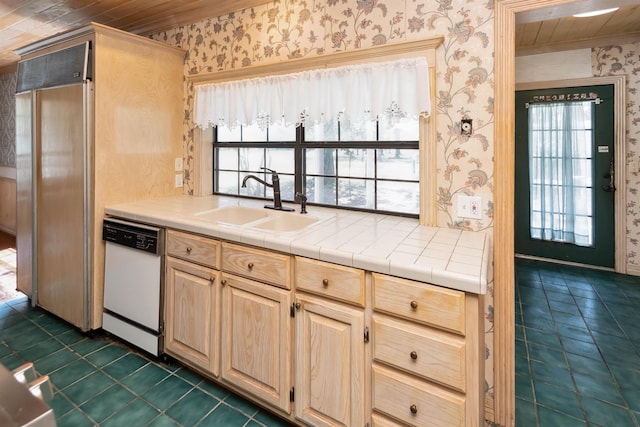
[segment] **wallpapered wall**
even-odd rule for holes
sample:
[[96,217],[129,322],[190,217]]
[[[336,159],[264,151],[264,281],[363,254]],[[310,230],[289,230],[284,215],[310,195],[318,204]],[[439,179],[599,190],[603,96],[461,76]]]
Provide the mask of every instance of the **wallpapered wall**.
[[[247,67],[330,53],[440,36],[445,36],[444,44],[437,50],[437,93],[438,167],[438,222],[440,226],[490,232],[493,224],[493,25],[493,0],[442,0],[426,2],[422,0],[329,0],[325,1],[275,0],[263,6],[209,19],[156,34],[153,38],[186,49],[185,76]],[[193,193],[194,184],[190,176],[194,166],[193,126],[192,121],[193,89],[185,82],[186,95],[184,125],[186,192]],[[485,306],[486,332],[486,393],[493,395],[493,287],[491,282]],[[483,197],[483,220],[463,220],[456,218],[454,209],[456,197],[462,193]],[[473,119],[474,134],[468,138],[459,135],[459,123],[462,118]]]
[[5,74],[0,74],[0,160],[0,166],[4,166],[15,167],[15,101],[16,73],[9,73]]
[[640,274],[640,121],[640,42],[618,46],[596,48],[592,50],[592,64],[594,76],[626,75],[627,93],[626,129],[627,133],[627,159],[626,163],[627,171],[627,204],[626,208],[627,250],[627,265],[630,273]]

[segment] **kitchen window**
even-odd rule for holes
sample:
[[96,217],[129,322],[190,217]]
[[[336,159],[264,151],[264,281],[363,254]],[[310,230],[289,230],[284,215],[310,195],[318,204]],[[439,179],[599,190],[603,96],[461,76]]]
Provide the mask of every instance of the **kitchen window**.
[[265,167],[277,171],[280,178],[281,194],[284,201],[295,201],[294,195],[300,192],[306,194],[309,204],[363,210],[368,210],[417,217],[420,209],[419,162],[419,119],[400,118],[392,119],[383,118],[378,120],[361,121],[356,124],[340,120],[328,121],[310,125],[286,126],[278,124],[263,126],[257,125],[219,126],[213,129],[213,183],[214,193],[268,199],[273,197],[272,190],[254,181],[248,181],[245,189],[240,184],[247,174],[257,175],[270,183],[270,175],[260,168]]
[[212,179],[203,188],[211,187],[211,193],[270,199],[273,190],[251,179],[242,187],[243,178],[251,173],[270,183],[270,177],[262,167],[278,171],[282,200],[293,202],[297,193],[304,193],[309,204],[379,212],[418,217],[425,223],[432,223],[435,216],[431,205],[421,201],[421,196],[433,197],[435,184],[425,179],[434,175],[420,169],[435,170],[434,126],[423,119],[431,115],[430,81],[434,75],[426,57],[420,56],[381,62],[309,69],[288,74],[257,73],[256,77],[235,80],[222,77],[219,82],[198,84],[194,88],[194,124],[202,129],[213,128],[203,134],[203,140],[213,142],[212,163],[205,163]]

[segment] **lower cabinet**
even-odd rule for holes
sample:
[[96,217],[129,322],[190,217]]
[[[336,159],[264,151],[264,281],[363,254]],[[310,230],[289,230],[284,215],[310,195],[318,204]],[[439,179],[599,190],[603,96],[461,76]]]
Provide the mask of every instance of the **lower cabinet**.
[[296,298],[296,330],[295,417],[313,426],[365,426],[365,341],[364,336],[365,326],[363,310],[304,295],[298,294]]
[[291,343],[292,339],[290,307],[291,303],[290,291],[230,274],[222,273],[222,357],[222,379],[247,392],[270,405],[287,413],[291,412],[290,392],[291,382]]
[[165,347],[168,354],[295,424],[321,427],[346,426],[395,427],[399,426],[478,427],[483,423],[483,302],[480,296],[420,282],[232,243],[172,230],[167,236],[165,291]]
[[215,270],[167,256],[166,266],[165,289],[165,348],[168,353],[177,358],[192,364],[217,377],[219,373],[219,355],[220,295],[219,272]]

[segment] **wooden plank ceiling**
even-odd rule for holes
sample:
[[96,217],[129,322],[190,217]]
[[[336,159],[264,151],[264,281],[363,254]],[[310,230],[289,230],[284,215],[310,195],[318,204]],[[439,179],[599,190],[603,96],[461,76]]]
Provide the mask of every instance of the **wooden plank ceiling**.
[[[30,43],[67,30],[85,25],[93,21],[137,34],[146,35],[181,25],[192,23],[208,17],[222,16],[231,12],[268,3],[268,0],[45,0],[0,0],[0,73],[14,70],[18,58],[14,50]],[[592,46],[595,39],[599,43],[620,43],[640,39],[640,0],[582,0],[564,6],[542,9],[517,15],[516,36],[516,52],[520,55]],[[594,18],[572,18],[571,13],[599,8],[610,7],[616,5],[625,6],[615,13]]]
[[[525,55],[582,48],[628,43],[640,40],[640,0],[588,0],[567,5],[536,10],[516,15],[516,55]],[[572,16],[572,14],[611,8],[616,6],[621,7],[615,12],[588,18],[580,18]]]
[[13,50],[47,37],[94,22],[142,35],[147,35],[177,26],[196,22],[208,17],[222,16],[228,13],[268,3],[268,0],[50,0],[0,0],[0,73],[14,70],[18,57]]

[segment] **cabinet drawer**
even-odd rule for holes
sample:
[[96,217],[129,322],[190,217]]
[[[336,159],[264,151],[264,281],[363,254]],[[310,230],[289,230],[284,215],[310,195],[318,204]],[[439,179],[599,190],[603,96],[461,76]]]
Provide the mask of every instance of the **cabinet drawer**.
[[464,338],[445,332],[376,315],[373,319],[373,354],[374,360],[385,363],[423,377],[451,387],[461,392],[465,392],[465,345]]
[[365,275],[363,270],[338,265],[300,257],[295,257],[295,279],[296,289],[306,291],[327,297],[354,304],[364,308],[365,301]]
[[404,427],[404,424],[402,424],[398,423],[380,415],[380,414],[375,413],[371,415],[372,427]]
[[217,269],[219,269],[218,253],[219,255],[220,242],[209,238],[198,236],[193,234],[185,233],[173,230],[167,230],[166,245],[167,254],[171,256]]
[[414,321],[420,322],[456,332],[465,335],[465,292],[456,291],[424,283],[373,273],[373,302],[375,310],[392,314]]
[[291,256],[250,247],[242,246],[225,242],[222,245],[222,270],[275,285],[287,289],[291,289]]
[[463,396],[445,389],[438,386],[380,366],[373,365],[373,409],[387,415],[402,421],[412,426],[453,427],[465,425],[465,401]]

